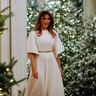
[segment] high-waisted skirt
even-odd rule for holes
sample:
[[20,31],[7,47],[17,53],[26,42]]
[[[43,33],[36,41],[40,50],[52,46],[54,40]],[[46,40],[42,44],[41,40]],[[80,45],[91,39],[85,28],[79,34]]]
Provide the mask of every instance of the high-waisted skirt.
[[57,63],[56,58],[57,57],[55,57],[53,52],[46,52],[48,53],[44,52],[40,52],[39,54],[40,55],[36,57],[36,66],[38,74],[38,79],[34,78],[32,75],[32,71],[30,71],[30,73],[28,81],[28,96],[64,96],[64,88],[61,75],[60,70]]

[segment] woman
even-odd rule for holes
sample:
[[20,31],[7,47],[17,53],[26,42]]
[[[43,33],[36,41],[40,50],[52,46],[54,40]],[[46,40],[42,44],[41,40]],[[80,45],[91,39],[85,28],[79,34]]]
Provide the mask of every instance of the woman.
[[43,11],[41,12],[40,12],[34,29],[33,31],[29,33],[29,35],[27,43],[27,49],[28,55],[30,59],[31,63],[31,70],[28,82],[28,96],[64,96],[64,90],[62,80],[62,75],[63,77],[62,70],[60,64],[60,57],[59,55],[64,49],[58,35],[53,29],[54,21],[52,15],[47,11]]

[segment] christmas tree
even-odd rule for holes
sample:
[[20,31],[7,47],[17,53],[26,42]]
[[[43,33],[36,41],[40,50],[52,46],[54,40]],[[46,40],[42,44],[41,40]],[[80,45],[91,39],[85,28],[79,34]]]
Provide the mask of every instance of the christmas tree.
[[17,61],[17,59],[16,61],[13,57],[8,65],[7,63],[6,65],[6,62],[2,63],[0,63],[0,95],[5,96],[10,96],[10,89],[13,85],[17,84],[18,86],[18,83],[22,82],[24,80],[28,78],[21,79],[23,80],[16,81],[14,77],[13,70],[12,70]]
[[[81,38],[79,44],[81,45],[81,49],[79,51],[80,53],[75,56],[70,60],[72,64],[70,69],[71,79],[68,83],[67,86],[66,86],[72,95],[73,96],[96,96],[96,18],[95,16],[92,20],[88,19],[90,20],[87,20],[84,33],[83,32],[82,40]],[[75,90],[72,90],[73,89]]]

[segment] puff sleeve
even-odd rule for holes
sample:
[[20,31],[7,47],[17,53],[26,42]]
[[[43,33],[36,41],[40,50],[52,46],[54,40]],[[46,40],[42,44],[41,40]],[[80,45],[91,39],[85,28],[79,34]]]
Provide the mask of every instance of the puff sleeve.
[[54,46],[54,53],[57,58],[57,55],[64,51],[64,46],[63,46],[61,41],[57,33],[56,33]]
[[27,53],[34,53],[38,55],[39,53],[38,54],[38,49],[36,43],[36,34],[33,30],[31,33],[30,31],[27,41]]

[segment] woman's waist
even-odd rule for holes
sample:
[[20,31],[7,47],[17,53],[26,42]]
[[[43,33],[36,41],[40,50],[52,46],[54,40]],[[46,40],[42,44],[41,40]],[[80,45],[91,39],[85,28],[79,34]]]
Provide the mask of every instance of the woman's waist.
[[42,51],[38,51],[39,55],[40,56],[44,56],[44,57],[48,56],[52,56],[54,54],[53,50],[47,50],[49,51],[45,50],[47,51],[44,50]]
[[49,53],[54,51],[52,50],[40,50],[37,52],[42,53]]
[[49,59],[54,57],[55,56],[53,50],[49,50],[51,51],[38,51],[39,53],[38,59],[39,57],[45,59],[43,58],[48,58],[46,59],[50,58]]

